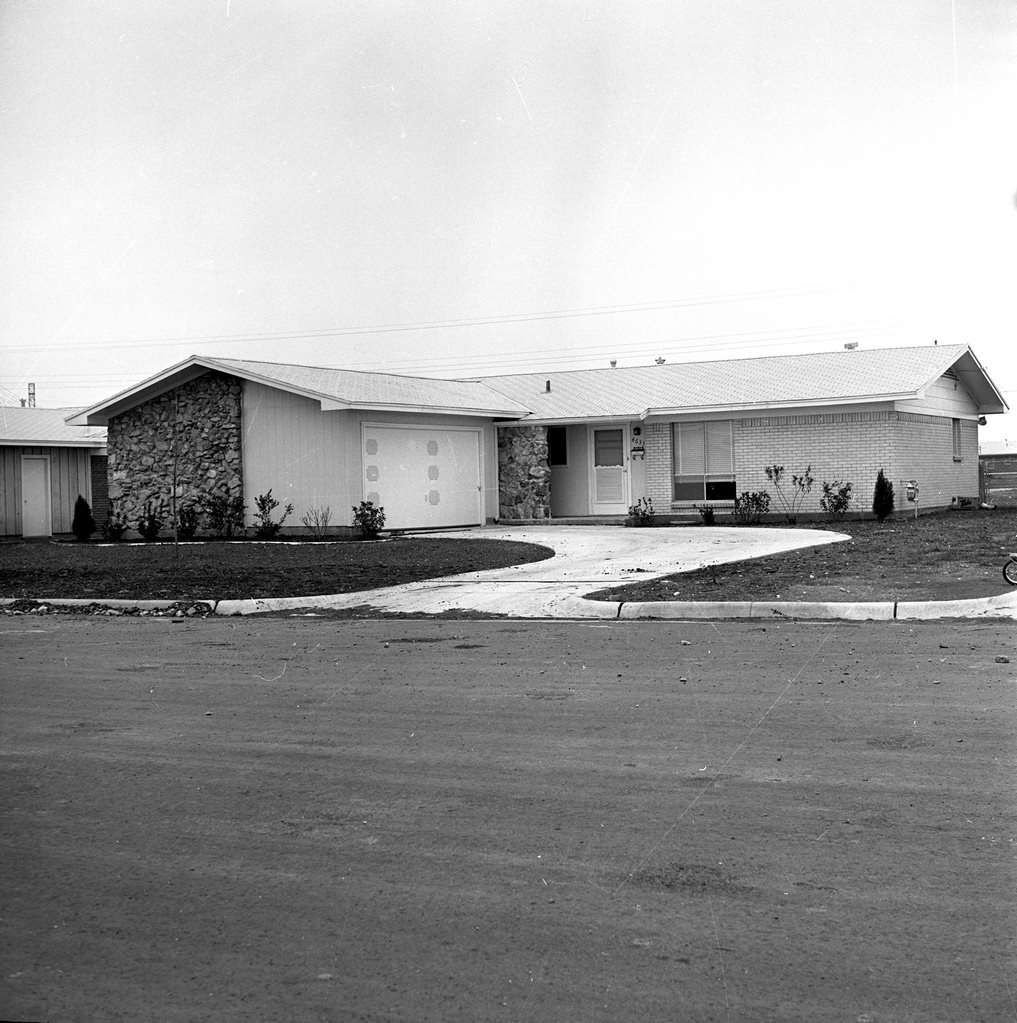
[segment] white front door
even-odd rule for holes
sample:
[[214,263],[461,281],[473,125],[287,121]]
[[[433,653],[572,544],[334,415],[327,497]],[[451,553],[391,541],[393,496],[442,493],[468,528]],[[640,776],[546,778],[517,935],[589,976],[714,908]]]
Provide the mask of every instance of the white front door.
[[622,515],[627,513],[629,505],[627,428],[623,426],[613,427],[590,427],[590,450],[592,462],[590,503],[592,515]]
[[46,456],[25,456],[21,459],[22,483],[22,535],[27,537],[34,536],[48,536],[52,534],[50,503],[50,459]]

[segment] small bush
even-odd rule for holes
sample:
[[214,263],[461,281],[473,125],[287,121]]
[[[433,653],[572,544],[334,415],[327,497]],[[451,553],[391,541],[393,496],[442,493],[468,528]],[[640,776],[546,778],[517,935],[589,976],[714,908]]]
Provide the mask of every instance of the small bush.
[[361,539],[370,540],[376,539],[384,525],[385,515],[383,507],[377,507],[370,501],[362,501],[359,506],[353,506],[353,523],[356,528]]
[[159,508],[147,501],[135,525],[137,531],[145,541],[154,541],[158,536],[163,526],[163,522],[159,514]]
[[88,502],[80,493],[76,500],[73,514],[72,531],[77,541],[85,542],[95,533],[97,528]]
[[734,517],[737,522],[743,525],[757,525],[761,523],[763,516],[769,512],[771,499],[768,491],[744,492],[735,500]]
[[281,518],[277,521],[272,521],[272,514],[279,505],[278,501],[273,498],[271,488],[266,494],[258,495],[255,500],[257,509],[256,516],[255,537],[262,540],[275,538],[278,534],[287,517],[293,512],[293,505],[289,502],[284,508]]
[[773,465],[764,467],[767,478],[775,487],[788,524],[796,524],[799,511],[805,498],[811,491],[814,481],[811,471],[811,465],[807,466],[803,473],[799,475],[791,475],[791,494],[786,494],[783,488],[783,481],[785,474],[784,466]]
[[879,522],[882,522],[894,512],[894,491],[892,482],[886,479],[883,468],[878,471],[874,491],[872,509]]
[[644,527],[653,526],[654,522],[654,512],[652,502],[649,498],[639,498],[635,504],[628,509],[628,517],[626,525],[637,527]]
[[217,538],[232,538],[234,534],[243,531],[245,507],[242,500],[239,496],[233,497],[227,494],[215,494],[205,500],[206,507],[205,516],[207,529]]
[[301,516],[301,521],[316,539],[322,539],[327,536],[331,515],[330,506],[321,507],[312,505],[305,514]]
[[823,495],[820,499],[820,506],[832,519],[842,519],[850,507],[853,483],[837,480],[832,482],[823,481],[822,485]]
[[189,540],[193,539],[198,529],[199,521],[197,512],[193,505],[183,505],[178,508],[176,525],[177,533],[177,538],[181,540]]
[[715,525],[715,510],[713,506],[708,504],[702,505],[693,505],[700,514],[703,526],[711,526]]
[[117,506],[115,500],[110,500],[108,516],[102,527],[102,536],[108,541],[116,543],[120,541],[128,527],[128,523],[126,518]]

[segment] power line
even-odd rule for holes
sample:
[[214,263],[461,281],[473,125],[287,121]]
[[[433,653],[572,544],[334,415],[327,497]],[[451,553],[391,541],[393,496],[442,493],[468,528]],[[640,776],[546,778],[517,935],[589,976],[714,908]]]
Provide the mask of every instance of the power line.
[[[533,322],[561,319],[656,311],[740,301],[787,297],[793,295],[830,290],[824,287],[802,287],[691,298],[652,303],[640,303],[481,317],[317,329],[306,331],[283,331],[259,333],[140,338],[88,344],[90,351],[146,345],[156,346],[189,343],[203,346],[215,344],[235,344],[262,341],[304,340],[403,332],[422,331]],[[43,352],[79,349],[79,343],[44,345]],[[5,346],[8,352],[39,352],[39,345]]]
[[[476,376],[498,370],[508,373],[527,372],[523,367],[532,367],[533,373],[550,367],[592,368],[581,364],[602,360],[609,354],[641,357],[663,354],[679,358],[693,354],[760,348],[789,348],[851,338],[877,337],[900,332],[904,325],[874,323],[866,326],[836,328],[832,325],[816,325],[781,331],[702,335],[645,342],[626,346],[623,352],[618,344],[604,344],[570,349],[551,356],[543,348],[518,351],[511,354],[481,355],[418,360],[376,360],[356,364],[345,363],[343,368],[383,372],[418,372],[422,370],[449,376]],[[105,386],[115,388],[124,386],[131,378],[106,374],[37,374],[49,390],[66,391]],[[532,356],[539,356],[539,366]]]

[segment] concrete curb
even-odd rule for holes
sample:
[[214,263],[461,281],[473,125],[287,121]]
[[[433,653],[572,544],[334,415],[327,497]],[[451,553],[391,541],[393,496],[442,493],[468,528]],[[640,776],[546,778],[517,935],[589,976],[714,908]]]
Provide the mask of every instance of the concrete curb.
[[[859,621],[930,620],[957,618],[992,618],[1017,620],[1017,595],[1017,591],[990,597],[938,602],[816,602],[765,601],[697,602],[668,601],[646,602],[595,601],[581,596],[568,596],[555,603],[552,611],[541,614],[541,618],[616,620],[759,619],[786,618],[790,619]],[[215,616],[243,616],[311,607],[328,608],[341,598],[344,605],[350,594],[341,597],[319,596],[224,600],[207,599],[186,601],[113,599],[36,598],[36,603],[64,607],[87,607],[93,605],[117,609],[162,610],[182,604],[208,604]],[[377,591],[363,591],[362,605],[386,608],[377,599]],[[22,598],[0,598],[0,608],[15,603]]]
[[618,614],[619,619],[637,619],[767,618],[780,617],[819,620],[932,620],[950,618],[1004,618],[1017,619],[1017,593],[965,600],[918,602],[794,602],[768,601],[746,602],[633,602],[621,604]]

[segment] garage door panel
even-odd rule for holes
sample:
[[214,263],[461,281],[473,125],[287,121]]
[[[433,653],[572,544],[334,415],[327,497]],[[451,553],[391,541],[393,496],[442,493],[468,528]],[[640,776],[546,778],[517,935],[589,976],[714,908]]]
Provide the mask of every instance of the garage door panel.
[[363,474],[365,498],[384,508],[387,528],[422,528],[478,524],[482,521],[480,482],[480,431],[378,426],[364,425]]

